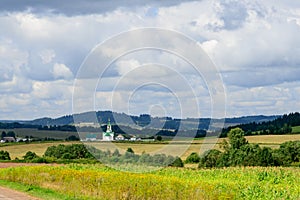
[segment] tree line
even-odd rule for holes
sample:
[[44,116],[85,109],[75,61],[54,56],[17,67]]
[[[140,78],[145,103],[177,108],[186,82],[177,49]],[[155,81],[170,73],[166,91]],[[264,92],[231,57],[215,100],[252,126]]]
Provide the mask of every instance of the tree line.
[[230,130],[238,127],[245,131],[245,135],[258,135],[279,134],[288,134],[292,132],[292,127],[295,126],[300,126],[300,113],[296,112],[294,113],[286,114],[274,120],[258,123],[255,122],[237,125],[228,127],[229,128],[224,128],[222,131],[221,137],[226,137]]
[[231,129],[228,135],[229,141],[228,143],[225,139],[221,145],[222,151],[214,149],[207,151],[201,158],[198,154],[194,153],[187,158],[185,162],[192,163],[199,163],[199,167],[220,167],[243,166],[300,166],[300,141],[292,141],[286,142],[280,145],[279,149],[273,149],[266,147],[261,148],[258,144],[251,144],[245,139],[243,130],[238,128]]
[[[48,147],[43,156],[39,156],[34,152],[28,151],[23,157],[23,159],[17,159],[14,161],[22,162],[45,163],[50,163],[54,162],[61,163],[71,163],[75,162],[84,163],[94,163],[99,161],[105,164],[132,164],[152,166],[164,166],[183,167],[184,165],[183,161],[179,157],[175,157],[168,155],[162,154],[158,154],[152,155],[145,153],[140,154],[142,155],[135,154],[132,148],[128,148],[126,152],[122,155],[117,148],[114,152],[108,151],[102,151],[92,146],[86,146],[82,144],[78,144],[66,145],[60,144],[60,145]],[[0,151],[0,160],[11,160],[8,151]]]

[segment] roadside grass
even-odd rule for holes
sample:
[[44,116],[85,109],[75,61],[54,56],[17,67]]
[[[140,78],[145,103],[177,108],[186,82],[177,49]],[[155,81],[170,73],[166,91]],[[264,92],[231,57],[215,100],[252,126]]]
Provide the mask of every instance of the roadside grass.
[[56,200],[76,200],[76,199],[62,193],[59,193],[53,190],[39,187],[31,184],[27,184],[9,181],[7,180],[0,180],[0,186],[1,186],[12,189],[18,191],[23,192],[34,197],[41,198],[39,199]]

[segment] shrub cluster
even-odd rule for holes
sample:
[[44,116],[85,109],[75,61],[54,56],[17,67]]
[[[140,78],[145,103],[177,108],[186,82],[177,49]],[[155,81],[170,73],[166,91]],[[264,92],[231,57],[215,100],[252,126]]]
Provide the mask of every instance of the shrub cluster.
[[222,145],[223,152],[214,149],[206,152],[200,159],[199,163],[199,167],[218,167],[241,166],[284,166],[299,165],[300,159],[300,141],[292,141],[281,144],[279,149],[272,150],[271,148],[265,147],[261,148],[258,144],[249,144],[244,136],[244,131],[239,128],[234,128],[229,133],[229,143],[224,141]]
[[[106,164],[133,164],[155,166],[164,166],[183,167],[184,165],[182,161],[179,157],[167,156],[164,154],[158,154],[152,155],[145,153],[139,155],[134,153],[134,151],[129,147],[123,156],[117,149],[113,152],[109,151],[110,150],[104,151],[99,150],[92,146],[85,146],[81,144],[64,145],[60,144],[60,145],[48,147],[43,156],[41,157],[37,155],[33,152],[29,151],[23,156],[23,160],[17,160],[20,162],[46,163],[54,162],[65,163],[93,163],[98,162],[97,159]],[[0,152],[0,160],[1,158],[1,150]],[[9,156],[8,152],[6,152],[8,155]]]
[[93,156],[86,148],[83,144],[77,144],[67,145],[59,144],[61,145],[48,147],[44,154],[44,156],[48,157],[52,157],[58,159],[76,159],[89,158],[93,159],[94,158]]
[[141,155],[135,154],[133,150],[129,147],[123,156],[117,149],[113,152],[109,151],[110,150],[104,151],[99,150],[92,147],[88,147],[90,151],[95,157],[96,158],[102,162],[108,164],[137,164],[153,166],[165,166],[182,167],[184,166],[183,161],[178,157],[174,157],[170,155],[160,154],[151,155],[147,153],[142,153]]
[[11,160],[9,153],[6,151],[1,150],[0,153],[0,160]]

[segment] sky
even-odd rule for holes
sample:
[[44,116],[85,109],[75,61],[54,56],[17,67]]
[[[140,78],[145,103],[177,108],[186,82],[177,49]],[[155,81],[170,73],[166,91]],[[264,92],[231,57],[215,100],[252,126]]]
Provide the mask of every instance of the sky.
[[[166,0],[162,1],[117,0],[113,1],[79,0],[60,1],[56,0],[48,1],[30,0],[26,1],[2,0],[0,6],[0,119],[33,119],[41,117],[56,117],[74,113],[74,84],[78,79],[78,75],[90,53],[98,45],[121,33],[146,27],[152,27],[170,30],[183,34],[192,39],[200,46],[218,70],[226,95],[226,116],[265,115],[281,114],[300,111],[300,2],[292,0],[282,1],[277,0],[251,1],[223,1],[219,0],[187,1]],[[210,117],[213,106],[219,118],[225,114],[212,105],[211,96],[208,90],[206,77],[202,77],[194,71],[190,65],[178,56],[163,51],[153,50],[141,50],[123,56],[117,59],[104,74],[98,75],[98,81],[94,89],[94,110],[112,109],[117,112],[123,112],[136,115],[144,113],[160,116],[166,115],[174,117]],[[84,93],[80,93],[83,98],[79,100],[80,111],[91,110],[91,102],[84,100]],[[81,91],[86,91],[85,85],[90,85],[89,79],[84,79]],[[195,97],[201,112],[195,114]],[[113,52],[116,48],[106,48],[106,54]],[[161,40],[162,45],[168,41]],[[144,40],[152,38],[144,36]],[[123,41],[128,45],[131,41]],[[145,84],[142,80],[147,80]],[[158,84],[158,80],[163,82]]]

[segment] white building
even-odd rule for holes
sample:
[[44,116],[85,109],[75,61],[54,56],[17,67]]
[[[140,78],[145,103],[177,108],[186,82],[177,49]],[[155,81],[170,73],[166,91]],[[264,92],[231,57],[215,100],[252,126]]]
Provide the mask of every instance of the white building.
[[124,141],[125,139],[125,137],[123,135],[119,134],[115,139],[119,141]]

